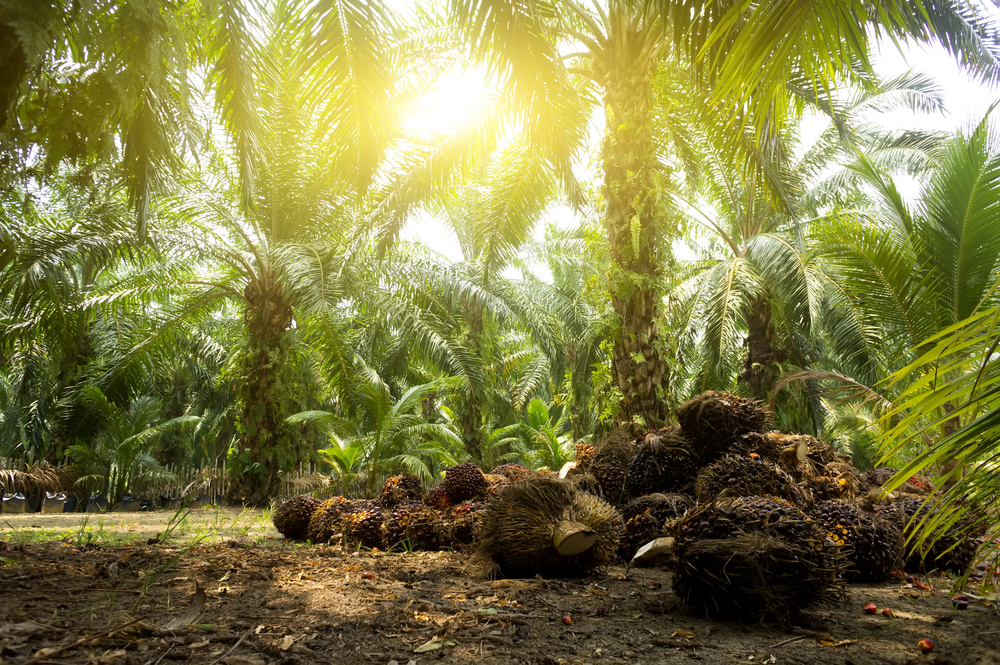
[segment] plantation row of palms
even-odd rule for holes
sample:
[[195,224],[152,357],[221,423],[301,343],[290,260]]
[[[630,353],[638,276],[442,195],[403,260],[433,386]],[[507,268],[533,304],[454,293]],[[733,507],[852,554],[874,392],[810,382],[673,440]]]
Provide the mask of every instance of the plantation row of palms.
[[[113,498],[163,474],[161,464],[228,462],[230,499],[261,506],[280,492],[281,475],[305,462],[326,462],[340,481],[370,495],[388,474],[410,471],[430,480],[446,466],[470,459],[487,468],[509,460],[555,469],[573,458],[573,444],[634,418],[652,427],[669,419],[673,407],[703,389],[731,390],[772,401],[780,427],[833,439],[861,464],[875,463],[877,433],[898,422],[892,453],[907,460],[938,437],[961,436],[982,412],[994,413],[990,384],[961,383],[994,359],[987,331],[982,352],[954,360],[946,378],[966,391],[908,419],[908,406],[932,393],[933,336],[958,330],[1000,303],[1000,154],[991,113],[958,134],[896,129],[885,123],[886,111],[941,112],[941,92],[921,73],[880,81],[869,62],[872,39],[940,41],[985,81],[999,78],[1000,41],[992,16],[962,2],[755,3],[635,0],[526,2],[458,0],[395,14],[390,3],[337,0],[109,2],[82,9],[0,3],[0,49],[11,66],[0,84],[2,366],[0,457],[28,463],[72,461]],[[467,68],[485,73],[488,99],[478,113],[446,133],[420,133],[407,121],[422,96],[442,74]],[[463,259],[452,262],[422,242],[399,240],[404,227],[421,214],[437,216],[459,239]],[[960,469],[989,455],[949,448],[919,459]],[[558,201],[577,211],[577,228],[540,227]],[[804,141],[799,127],[805,112],[826,116],[830,127],[816,141]],[[696,246],[696,261],[674,258],[681,240]],[[918,183],[917,198],[901,196],[898,180]]]

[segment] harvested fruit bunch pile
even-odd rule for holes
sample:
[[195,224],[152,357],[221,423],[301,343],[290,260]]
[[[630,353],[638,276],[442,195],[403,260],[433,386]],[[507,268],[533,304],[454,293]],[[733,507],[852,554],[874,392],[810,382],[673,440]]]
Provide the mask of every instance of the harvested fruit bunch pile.
[[678,425],[648,430],[633,423],[623,425],[595,444],[576,444],[577,463],[566,479],[513,464],[502,464],[486,474],[471,462],[447,468],[442,482],[425,494],[417,477],[406,475],[390,478],[375,501],[294,497],[275,510],[275,524],[284,535],[324,543],[336,539],[351,545],[398,549],[473,548],[475,560],[489,575],[532,576],[581,576],[623,559],[629,560],[640,547],[657,538],[673,536],[673,582],[675,591],[691,609],[718,617],[786,622],[811,602],[838,597],[845,580],[884,581],[904,563],[909,570],[963,570],[971,566],[982,527],[971,518],[958,522],[927,550],[906,554],[902,549],[917,520],[947,517],[922,501],[934,490],[928,479],[916,476],[891,494],[883,490],[895,470],[882,469],[862,474],[834,447],[810,436],[769,431],[773,419],[757,402],[722,393],[709,391],[678,407]]

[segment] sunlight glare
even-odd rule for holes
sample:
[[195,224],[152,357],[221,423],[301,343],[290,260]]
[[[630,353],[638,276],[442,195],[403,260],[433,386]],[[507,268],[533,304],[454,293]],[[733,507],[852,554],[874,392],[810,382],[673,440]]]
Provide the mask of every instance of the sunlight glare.
[[431,89],[416,102],[415,109],[405,123],[408,129],[421,136],[429,136],[454,133],[457,129],[470,122],[476,114],[484,109],[487,100],[486,89],[486,78],[483,71],[474,69],[462,70],[455,68],[440,76]]

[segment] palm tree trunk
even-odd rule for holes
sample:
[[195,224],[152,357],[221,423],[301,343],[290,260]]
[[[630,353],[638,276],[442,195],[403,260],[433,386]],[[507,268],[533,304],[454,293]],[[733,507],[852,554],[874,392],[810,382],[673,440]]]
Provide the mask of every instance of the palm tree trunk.
[[612,331],[614,338],[612,365],[613,376],[623,395],[619,419],[623,421],[640,415],[650,427],[662,422],[669,413],[661,387],[666,371],[657,326],[661,300],[660,267],[663,260],[661,238],[665,224],[665,211],[661,203],[663,180],[655,154],[650,109],[653,97],[652,78],[653,61],[642,54],[633,57],[628,43],[618,47],[605,63],[597,63],[596,72],[605,82],[606,131],[602,151],[606,208],[604,216],[612,262],[609,272],[609,289],[616,318]]
[[248,285],[245,293],[247,304],[245,319],[249,336],[247,353],[243,361],[243,375],[238,390],[242,406],[239,424],[240,438],[237,448],[230,451],[230,465],[229,502],[252,506],[265,506],[280,493],[280,471],[292,469],[295,461],[282,403],[280,375],[288,355],[287,338],[293,317],[291,307],[280,292],[280,285],[275,280],[267,280],[264,287],[254,288],[254,284]]
[[777,365],[787,359],[787,351],[772,349],[771,342],[773,334],[771,305],[765,296],[751,301],[747,317],[748,333],[744,343],[747,348],[747,356],[738,381],[747,383],[756,398],[763,400],[768,397],[771,386],[778,371]]
[[[483,459],[483,444],[482,427],[483,415],[480,395],[474,394],[471,387],[466,391],[461,393],[456,401],[456,413],[460,428],[460,435],[467,453],[478,463]],[[466,335],[466,341],[477,357],[484,358],[483,337],[484,323],[482,307],[476,302],[466,302],[464,306],[469,329]]]

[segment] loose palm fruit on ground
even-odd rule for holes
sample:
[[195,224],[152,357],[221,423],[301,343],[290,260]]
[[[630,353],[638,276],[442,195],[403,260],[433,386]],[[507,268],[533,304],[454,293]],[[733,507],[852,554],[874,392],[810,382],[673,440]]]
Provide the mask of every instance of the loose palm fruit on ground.
[[487,573],[514,576],[544,576],[567,577],[584,575],[617,561],[616,553],[623,530],[622,518],[613,507],[590,494],[577,492],[571,482],[555,477],[538,475],[508,486],[491,503],[483,518],[481,534],[475,560]]
[[700,502],[708,502],[715,498],[770,495],[800,502],[803,496],[791,476],[776,465],[761,458],[757,459],[745,456],[727,455],[716,462],[702,469],[696,482],[696,491]]
[[642,442],[638,445],[627,470],[627,488],[631,496],[640,496],[655,493],[673,493],[692,489],[698,472],[698,465],[696,459],[689,449],[689,445],[678,429],[669,427],[647,433]]
[[420,480],[417,476],[410,474],[405,474],[401,476],[394,476],[387,479],[382,491],[376,499],[377,503],[383,508],[388,509],[406,503],[423,500],[424,494],[423,488]]
[[290,498],[283,502],[275,511],[273,517],[273,523],[276,529],[285,537],[295,539],[304,539],[308,537],[309,525],[311,518],[322,502],[318,498],[306,495],[299,495]]
[[758,402],[722,392],[708,391],[697,396],[678,407],[677,414],[678,421],[684,434],[691,442],[692,451],[705,463],[709,463],[721,457],[743,435],[753,432],[767,432],[772,426],[772,416],[762,408]]
[[930,638],[925,638],[918,641],[917,645],[919,650],[924,653],[928,653],[934,649],[934,643]]
[[437,550],[446,544],[444,536],[444,523],[437,511],[419,502],[411,502],[395,507],[389,514],[384,525],[384,544],[386,548],[400,547],[407,550]]
[[457,503],[470,499],[485,492],[488,487],[488,483],[482,471],[471,461],[448,468],[445,473],[445,479],[443,483],[452,502]]
[[878,611],[877,605],[873,603],[867,603],[863,608],[866,614],[875,615]]

